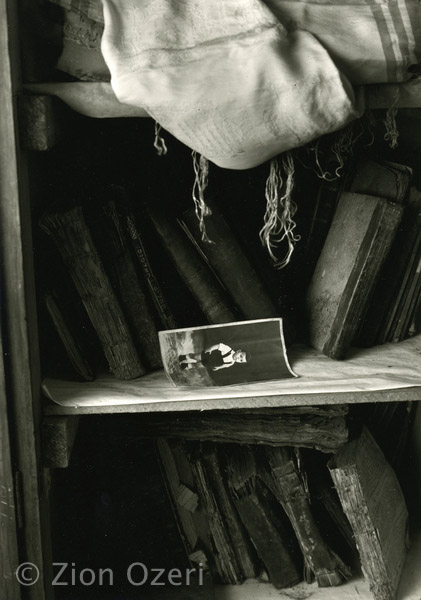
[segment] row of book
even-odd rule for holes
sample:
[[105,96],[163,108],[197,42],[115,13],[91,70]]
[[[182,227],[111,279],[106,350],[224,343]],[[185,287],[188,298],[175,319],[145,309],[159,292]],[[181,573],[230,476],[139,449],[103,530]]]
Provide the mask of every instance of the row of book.
[[313,346],[332,358],[339,359],[344,358],[350,346],[368,347],[389,342],[398,342],[420,332],[421,302],[421,193],[412,183],[412,169],[402,164],[364,158],[352,163],[347,175],[342,179],[321,186],[315,213],[314,231],[308,242],[313,270],[307,290],[306,301],[310,341]]
[[[54,245],[44,262],[51,265],[54,255],[59,255],[60,261],[45,286],[46,307],[79,377],[90,381],[100,367],[89,365],[95,353],[83,347],[83,339],[95,337],[111,372],[119,379],[133,379],[162,366],[157,332],[161,330],[279,316],[276,303],[246,252],[216,205],[212,205],[212,215],[207,218],[207,233],[212,242],[203,242],[198,220],[193,207],[178,215],[166,210],[159,197],[135,206],[122,186],[111,186],[98,201],[81,204],[72,203],[49,210],[40,219],[41,230]],[[72,287],[80,302],[69,301]]]
[[[310,448],[304,450],[294,445],[233,443],[167,438],[157,438],[156,447],[168,493],[190,564],[208,571],[215,583],[240,584],[247,579],[269,580],[277,589],[290,588],[301,582],[316,583],[319,587],[338,586],[362,571],[376,600],[391,600],[395,595],[406,554],[407,509],[396,475],[368,429],[364,425],[358,434],[332,454],[327,455]],[[315,431],[315,441],[319,440],[319,434]]]
[[[135,378],[162,366],[157,332],[161,330],[283,316],[287,344],[291,338],[291,313],[311,345],[334,359],[344,358],[350,345],[365,347],[402,340],[419,332],[421,317],[421,194],[412,183],[412,169],[404,165],[361,157],[356,161],[350,161],[346,176],[321,184],[313,201],[304,206],[297,197],[300,215],[311,221],[295,250],[291,264],[280,273],[259,258],[254,242],[258,241],[257,226],[251,233],[249,221],[255,221],[257,200],[223,205],[231,187],[219,172],[216,188],[206,199],[212,214],[205,217],[206,233],[211,242],[203,241],[198,217],[190,199],[180,207],[170,201],[167,187],[155,183],[148,197],[134,203],[132,194],[120,185],[110,185],[93,201],[66,204],[45,213],[40,220],[41,229],[55,245],[41,262],[51,265],[51,275],[44,285],[45,306],[79,378],[90,380],[106,368],[121,380]],[[53,266],[58,251],[62,263]],[[253,195],[258,187],[255,183],[250,191]],[[270,283],[266,269],[272,270]]]

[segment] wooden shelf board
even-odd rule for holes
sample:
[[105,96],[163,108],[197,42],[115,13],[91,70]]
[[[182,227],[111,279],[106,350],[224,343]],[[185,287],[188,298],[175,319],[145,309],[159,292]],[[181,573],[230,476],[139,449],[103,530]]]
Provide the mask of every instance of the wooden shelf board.
[[[76,81],[74,82],[53,82],[24,84],[24,91],[28,94],[55,96],[67,104],[70,108],[87,116],[101,118],[149,117],[145,109],[123,104],[118,101],[109,82],[88,82]],[[421,78],[417,78],[407,82],[387,84],[374,84],[363,86],[366,106],[373,109],[386,109],[392,106],[403,108],[421,108]]]
[[364,391],[304,393],[300,392],[278,393],[283,381],[235,386],[229,386],[209,388],[174,388],[162,372],[156,372],[136,380],[126,382],[107,377],[84,383],[53,380],[47,382],[49,393],[57,401],[46,404],[44,412],[49,415],[78,414],[102,414],[182,411],[197,410],[208,410],[289,406],[307,406],[325,404],[359,403],[421,400],[421,387],[408,387],[396,389]]

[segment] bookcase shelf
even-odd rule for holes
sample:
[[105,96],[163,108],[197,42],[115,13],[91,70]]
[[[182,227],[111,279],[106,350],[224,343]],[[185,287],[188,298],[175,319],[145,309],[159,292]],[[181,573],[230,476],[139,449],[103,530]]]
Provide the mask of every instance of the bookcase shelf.
[[136,380],[124,382],[108,376],[101,377],[92,382],[76,382],[48,379],[43,384],[44,394],[49,400],[44,409],[45,414],[51,415],[78,414],[99,414],[186,411],[263,408],[286,406],[309,406],[325,404],[357,404],[370,402],[421,401],[421,390],[418,386],[386,389],[381,390],[345,391],[294,392],[293,386],[282,389],[283,382],[258,383],[239,386],[229,386],[210,388],[175,388],[168,380],[163,372],[159,371]]
[[[42,83],[25,84],[24,89],[27,94],[40,95],[50,95],[63,101],[71,108],[87,116],[102,118],[133,117],[149,117],[148,113],[144,109],[122,104],[117,100],[110,83],[106,82],[48,82]],[[386,109],[392,106],[399,108],[421,108],[421,78],[415,78],[408,82],[400,84],[385,84],[367,85],[364,89],[365,102],[368,108],[377,109]]]

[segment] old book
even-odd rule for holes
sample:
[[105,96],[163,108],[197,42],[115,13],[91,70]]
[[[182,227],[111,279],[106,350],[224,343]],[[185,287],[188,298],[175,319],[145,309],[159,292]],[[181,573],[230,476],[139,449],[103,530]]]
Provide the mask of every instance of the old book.
[[151,264],[151,248],[146,246],[143,239],[143,231],[135,214],[127,201],[124,200],[119,203],[119,212],[124,223],[130,238],[135,256],[147,287],[158,317],[164,328],[174,328],[178,326],[178,323],[169,304],[162,288],[161,282],[159,281]]
[[243,315],[247,319],[269,318],[279,316],[278,310],[243,249],[234,235],[223,215],[215,203],[208,203],[211,213],[204,219],[207,235],[212,242],[203,241],[198,219],[194,208],[184,211],[181,221],[193,244],[203,256],[222,283]]
[[218,507],[239,568],[240,576],[245,579],[255,577],[259,574],[260,566],[255,550],[240,518],[236,509],[225,479],[225,462],[223,459],[223,451],[230,452],[230,446],[222,445],[218,443],[202,443],[201,448],[202,464],[206,474],[208,482],[213,492]]
[[269,490],[258,476],[255,457],[252,449],[248,446],[237,445],[232,447],[228,457],[227,470],[228,481],[235,504],[245,527],[267,572],[270,582],[277,588],[283,588],[292,586],[300,582],[302,578],[302,557],[294,533],[286,515],[281,507]]
[[208,522],[209,532],[213,550],[213,558],[216,562],[220,583],[238,584],[244,580],[244,574],[238,561],[238,555],[234,550],[233,544],[229,534],[229,530],[225,519],[225,515],[218,501],[220,498],[218,487],[215,487],[215,471],[208,469],[208,463],[204,459],[202,451],[202,445],[199,443],[189,443],[189,453],[192,470],[200,502],[202,506]]
[[352,527],[360,557],[363,572],[369,583],[370,588],[375,600],[391,600],[395,598],[407,550],[407,537],[408,515],[404,497],[395,473],[369,431],[365,426],[360,435],[345,445],[328,463],[331,475],[345,513]]
[[209,323],[225,323],[236,321],[238,317],[232,302],[228,295],[200,255],[193,251],[191,243],[175,219],[150,201],[147,205],[147,210],[153,224],[175,267],[191,292]]
[[403,207],[378,197],[345,192],[341,196],[335,215],[308,289],[306,298],[309,326],[309,337],[312,345],[331,358],[339,359],[344,357],[358,330],[360,320],[364,317],[382,266],[386,258],[400,222]]
[[401,222],[387,257],[384,263],[372,296],[372,301],[363,320],[360,325],[356,340],[356,345],[366,347],[394,340],[397,324],[402,315],[404,302],[411,283],[416,276],[417,260],[421,246],[421,236],[420,232],[421,218],[421,193],[412,187],[408,193],[407,202],[404,207]]
[[40,226],[54,241],[67,267],[69,273],[82,300],[93,326],[99,338],[111,370],[116,377],[122,379],[131,379],[145,374],[145,368],[141,361],[132,338],[129,326],[102,263],[85,220],[81,206],[77,206],[65,210],[46,213],[40,220]]
[[190,411],[183,413],[182,419],[162,414],[144,414],[141,423],[136,423],[135,434],[146,437],[159,437],[189,440],[196,440],[227,443],[254,444],[263,444],[277,446],[292,446],[317,449],[326,453],[336,452],[348,439],[348,430],[346,418],[349,408],[345,405],[323,405],[319,406],[259,408],[248,410],[203,411],[199,415]]
[[372,160],[367,157],[360,157],[354,165],[353,172],[349,177],[346,189],[351,192],[367,195],[381,197],[396,203],[403,204],[408,194],[412,176],[412,169],[405,165],[389,161],[376,161]]
[[118,213],[119,189],[110,192],[116,199],[107,199],[94,205],[94,211],[88,223],[103,264],[115,292],[125,313],[134,341],[143,361],[149,368],[154,369],[162,367],[157,328],[150,304],[150,300],[142,286],[133,260],[126,232]]
[[268,463],[272,483],[271,488],[276,497],[283,507],[291,522],[304,557],[306,568],[313,573],[319,586],[323,587],[336,586],[341,584],[351,576],[351,572],[342,560],[328,545],[321,532],[313,515],[310,503],[310,498],[302,471],[300,471],[295,457],[291,448],[265,447],[265,456]]
[[[168,494],[171,501],[188,558],[191,564],[209,570],[215,582],[226,583],[240,583],[255,571],[248,571],[253,567],[247,563],[246,552],[247,539],[242,540],[243,547],[234,548],[231,537],[233,523],[227,521],[227,505],[221,502],[221,489],[219,481],[215,487],[214,469],[204,460],[201,445],[197,443],[158,438],[155,442]],[[242,567],[237,559],[241,557]],[[252,551],[250,551],[250,560],[252,560]]]

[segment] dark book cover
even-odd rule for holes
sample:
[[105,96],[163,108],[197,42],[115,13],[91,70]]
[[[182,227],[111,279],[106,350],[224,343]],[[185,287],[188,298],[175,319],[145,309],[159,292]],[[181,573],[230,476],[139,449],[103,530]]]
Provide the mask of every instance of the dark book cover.
[[306,295],[310,344],[330,357],[337,359],[343,358],[354,339],[361,321],[364,317],[382,267],[385,261],[398,228],[403,210],[402,206],[377,197],[345,192],[342,195]]
[[177,221],[171,214],[149,201],[146,208],[153,225],[172,261],[174,266],[192,294],[209,323],[226,323],[237,320],[239,316],[231,299],[202,257],[196,252],[194,247]]
[[147,293],[143,286],[131,254],[130,243],[121,218],[118,213],[119,207],[120,191],[116,188],[112,188],[109,192],[95,203],[91,203],[87,212],[86,218],[96,246],[107,274],[124,311],[127,320],[135,343],[143,362],[151,369],[162,368],[158,337],[158,330]]
[[54,241],[60,253],[85,307],[91,321],[98,335],[111,370],[116,377],[122,379],[133,379],[144,374],[145,370],[135,346],[126,318],[107,275],[86,223],[81,206],[77,206],[61,211],[45,213],[40,221],[40,226]]
[[250,446],[232,446],[228,459],[227,471],[229,484],[235,505],[246,529],[267,572],[270,582],[277,588],[284,588],[293,586],[302,580],[302,558],[295,535],[288,519],[282,508],[270,491],[258,476],[255,457]]
[[305,473],[299,468],[298,463],[292,449],[285,447],[265,447],[264,452],[269,468],[272,485],[271,489],[289,517],[305,560],[306,568],[313,573],[319,586],[323,587],[338,586],[351,577],[350,569],[342,560],[329,546],[323,536],[314,517],[310,502],[310,497],[307,487]]
[[258,275],[218,207],[213,203],[207,203],[211,213],[203,219],[207,235],[211,241],[203,241],[198,219],[194,208],[186,211],[182,214],[182,221],[192,240],[216,274],[245,318],[250,319],[269,318],[279,316],[278,310],[264,286]]
[[352,527],[360,557],[363,572],[369,583],[370,589],[375,600],[394,600],[398,587],[407,551],[407,537],[408,515],[404,497],[395,473],[385,458],[383,453],[367,428],[363,427],[361,434],[346,444],[328,463],[331,475],[345,513]]

